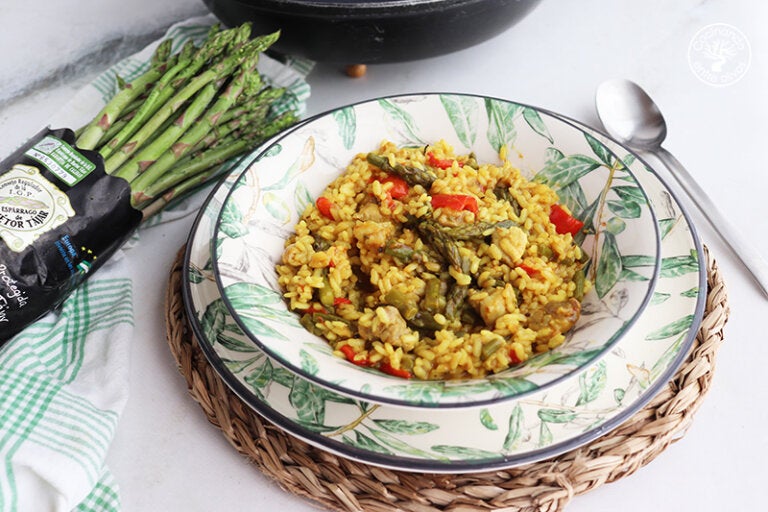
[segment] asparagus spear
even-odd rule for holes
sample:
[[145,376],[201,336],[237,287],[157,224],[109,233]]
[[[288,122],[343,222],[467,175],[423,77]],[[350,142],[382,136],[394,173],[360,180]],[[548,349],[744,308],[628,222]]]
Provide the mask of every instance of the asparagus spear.
[[[125,167],[121,168],[116,174],[130,180],[134,190],[133,199],[134,203],[140,203],[145,201],[144,192],[148,186],[162,176],[163,172],[170,168],[176,160],[184,155],[202,139],[218,122],[221,116],[236,100],[246,87],[249,81],[261,83],[259,75],[250,75],[256,64],[256,59],[252,58],[244,64],[241,71],[226,89],[210,107],[198,123],[196,118],[191,129],[183,124],[175,126],[176,131],[158,138],[155,143],[147,147],[147,156],[152,156],[151,150],[163,149],[159,157],[152,163],[137,177],[131,174],[137,170],[133,168],[124,171]],[[177,131],[185,133],[179,138],[172,139]],[[163,144],[158,143],[162,138]]]
[[172,92],[172,89],[167,88],[168,83],[190,64],[193,54],[195,48],[194,43],[190,41],[182,49],[179,54],[175,64],[166,71],[154,85],[148,96],[128,122],[124,124],[120,131],[111,135],[107,140],[109,141],[100,151],[103,157],[107,158],[114,152],[115,148],[119,148],[129,137],[135,133],[146,119],[155,112],[164,101],[161,97],[164,91]]
[[[279,37],[279,32],[259,37],[232,50],[226,57],[193,78],[166,102],[159,109],[121,148],[106,160],[105,167],[108,173],[112,173],[145,142],[149,139],[156,130],[188,100],[201,89],[207,85],[228,76],[237,68],[241,61],[259,53],[268,47]],[[243,31],[237,31],[234,36],[238,35]]]
[[78,130],[78,145],[98,145],[98,150],[104,158],[107,172],[128,180],[131,185],[133,206],[142,211],[145,219],[158,212],[175,198],[226,172],[232,159],[296,121],[296,116],[292,111],[279,116],[269,116],[269,107],[285,92],[265,85],[255,68],[260,54],[280,36],[278,32],[250,39],[250,23],[222,32],[218,26],[213,26],[201,47],[187,42],[176,55],[170,55],[171,40],[163,42],[155,53],[150,70],[130,84],[125,84],[92,122]]
[[163,74],[171,48],[172,40],[165,40],[158,47],[153,55],[152,61],[153,65],[148,71],[120,90],[102,109],[85,128],[76,142],[81,149],[94,149],[103,136],[124,109],[143,93],[153,83]]
[[368,153],[366,158],[369,163],[389,173],[394,174],[405,180],[410,185],[421,185],[428,191],[436,178],[428,171],[411,166],[407,166],[400,164],[391,165],[386,157],[373,153]]

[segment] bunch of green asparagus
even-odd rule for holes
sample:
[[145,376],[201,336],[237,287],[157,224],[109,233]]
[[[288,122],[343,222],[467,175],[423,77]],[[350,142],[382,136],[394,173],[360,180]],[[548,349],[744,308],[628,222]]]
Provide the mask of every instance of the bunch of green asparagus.
[[170,39],[163,41],[152,56],[151,69],[130,83],[120,83],[120,89],[91,122],[77,131],[77,147],[99,151],[104,160],[106,172],[130,182],[132,207],[142,211],[145,219],[163,208],[171,200],[220,175],[228,162],[296,121],[297,115],[291,111],[276,116],[270,108],[284,93],[284,89],[270,87],[256,69],[260,54],[277,40],[279,33],[251,38],[251,25],[247,24],[224,30],[214,25],[199,47],[190,41],[176,53],[171,53],[172,43]]

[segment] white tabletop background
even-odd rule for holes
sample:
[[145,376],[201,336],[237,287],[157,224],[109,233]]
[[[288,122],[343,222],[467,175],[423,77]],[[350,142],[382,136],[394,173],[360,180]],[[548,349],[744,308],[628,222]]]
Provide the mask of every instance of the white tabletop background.
[[[768,29],[768,3],[758,0],[713,1],[613,0],[583,0],[576,2],[546,0],[518,25],[485,43],[450,55],[413,62],[370,66],[364,79],[348,79],[337,66],[319,64],[307,78],[312,88],[308,115],[351,102],[393,93],[439,91],[483,93],[547,108],[597,126],[593,92],[603,79],[625,77],[639,82],[661,106],[670,128],[666,147],[692,172],[720,209],[764,255],[768,255],[768,168]],[[130,397],[107,460],[118,481],[125,511],[312,510],[317,507],[280,489],[236,453],[188,395],[164,338],[163,302],[170,265],[188,233],[193,218],[145,231],[139,245],[130,251],[134,280],[136,332],[131,360]],[[572,500],[568,512],[761,510],[765,508],[768,447],[768,387],[766,383],[768,302],[699,213],[689,207],[700,235],[718,262],[729,291],[731,312],[712,387],[686,436],[636,474]],[[207,12],[201,0],[43,0],[35,2],[4,0],[0,7],[0,159],[46,124],[46,120],[81,87],[105,68],[159,36],[170,23]],[[696,77],[689,66],[688,49],[697,31],[712,23],[728,23],[744,33],[749,43],[752,64],[737,83],[715,88]]]

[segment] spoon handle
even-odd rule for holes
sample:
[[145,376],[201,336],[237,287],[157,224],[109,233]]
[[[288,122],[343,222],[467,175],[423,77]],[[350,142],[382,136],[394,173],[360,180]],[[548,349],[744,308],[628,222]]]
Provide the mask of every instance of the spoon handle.
[[710,223],[725,244],[730,247],[733,253],[750,273],[755,281],[761,288],[764,294],[768,297],[768,264],[752,245],[748,244],[738,230],[721,213],[715,204],[706,193],[676,158],[664,148],[659,148],[656,154],[663,163],[671,170],[672,174]]

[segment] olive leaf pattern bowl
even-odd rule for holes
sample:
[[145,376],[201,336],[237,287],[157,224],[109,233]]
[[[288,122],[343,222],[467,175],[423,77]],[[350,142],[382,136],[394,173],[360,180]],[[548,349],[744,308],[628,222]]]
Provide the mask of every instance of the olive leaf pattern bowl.
[[[573,376],[597,361],[628,331],[648,303],[658,276],[660,238],[654,213],[643,190],[631,172],[603,143],[573,124],[543,110],[495,98],[457,94],[419,94],[382,98],[344,107],[313,118],[273,143],[241,173],[223,204],[213,233],[213,272],[227,310],[247,337],[277,363],[308,381],[347,396],[377,403],[408,407],[445,408],[480,406],[520,397],[545,388]],[[576,239],[590,257],[587,275],[595,284],[583,300],[581,317],[561,346],[512,368],[482,379],[442,381],[405,380],[355,365],[335,356],[327,342],[305,330],[283,300],[275,271],[286,241],[302,212],[345,167],[357,153],[371,151],[385,138],[399,145],[422,146],[444,138],[459,154],[474,152],[480,162],[499,162],[499,150],[506,145],[508,158],[529,178],[549,185],[558,193],[560,200],[586,225]],[[630,268],[626,261],[643,261],[651,264]]]

